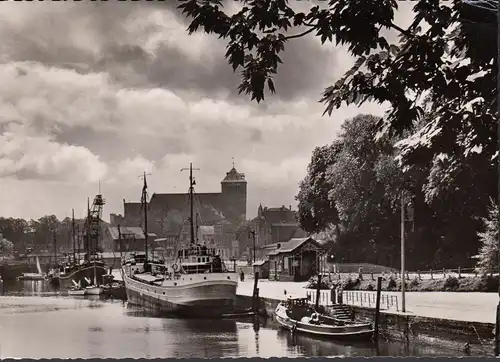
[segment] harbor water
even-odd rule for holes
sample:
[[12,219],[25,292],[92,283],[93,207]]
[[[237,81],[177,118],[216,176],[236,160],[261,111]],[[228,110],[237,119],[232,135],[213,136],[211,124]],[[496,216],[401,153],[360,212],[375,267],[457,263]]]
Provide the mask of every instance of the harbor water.
[[289,332],[280,330],[271,319],[214,320],[158,318],[132,307],[123,301],[84,297],[71,297],[63,290],[51,290],[48,284],[42,281],[5,283],[3,296],[0,296],[0,358],[165,358],[169,357],[180,358],[249,357],[377,356],[460,356],[460,352],[443,350],[443,348],[382,341],[376,346],[369,342],[339,342],[317,339],[305,336],[292,336]]

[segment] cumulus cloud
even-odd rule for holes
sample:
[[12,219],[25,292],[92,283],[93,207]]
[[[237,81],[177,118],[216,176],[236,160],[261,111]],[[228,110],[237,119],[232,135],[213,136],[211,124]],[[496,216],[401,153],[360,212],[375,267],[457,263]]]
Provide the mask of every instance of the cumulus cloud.
[[58,181],[81,182],[97,182],[107,173],[107,165],[100,161],[99,157],[84,147],[57,143],[45,136],[32,136],[23,132],[15,131],[5,131],[0,137],[0,177],[14,176],[20,179],[36,179]]
[[[0,34],[4,40],[0,47],[0,206],[0,215],[37,217],[50,212],[62,217],[71,208],[84,208],[86,197],[96,193],[99,180],[107,200],[106,212],[121,212],[121,199],[139,200],[142,181],[137,177],[144,171],[149,172],[150,192],[184,192],[187,188],[187,175],[179,170],[191,162],[201,170],[196,172],[198,192],[219,191],[221,181],[234,162],[238,170],[247,174],[249,191],[248,214],[254,215],[259,202],[269,205],[291,204],[313,148],[332,141],[343,120],[360,112],[382,114],[383,107],[368,104],[361,109],[347,107],[340,110],[331,118],[321,117],[323,106],[317,102],[323,89],[341,75],[353,63],[343,49],[323,45],[312,36],[289,43],[283,58],[284,63],[276,80],[279,93],[258,106],[235,93],[239,79],[223,59],[225,44],[217,38],[203,34],[187,35],[186,22],[172,4],[154,5],[143,2],[33,3],[28,7],[21,3],[9,2],[2,6],[0,17]],[[52,192],[63,195],[57,203],[50,202]],[[15,206],[7,201],[16,196]]]

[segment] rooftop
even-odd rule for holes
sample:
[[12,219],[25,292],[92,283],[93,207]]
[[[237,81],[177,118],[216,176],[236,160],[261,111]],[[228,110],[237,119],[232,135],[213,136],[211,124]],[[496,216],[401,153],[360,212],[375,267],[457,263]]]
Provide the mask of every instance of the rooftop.
[[246,182],[245,178],[245,174],[241,173],[240,173],[233,167],[230,171],[226,173],[226,177],[224,178],[222,182]]

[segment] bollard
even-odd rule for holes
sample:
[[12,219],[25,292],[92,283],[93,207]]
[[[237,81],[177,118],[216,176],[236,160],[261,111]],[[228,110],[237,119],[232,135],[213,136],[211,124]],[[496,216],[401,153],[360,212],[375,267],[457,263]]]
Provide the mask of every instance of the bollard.
[[315,304],[316,310],[318,309],[319,305],[321,289],[321,274],[318,273],[317,278],[317,284],[316,299]]
[[252,302],[252,308],[255,314],[257,314],[260,303],[259,302],[259,291],[258,286],[259,272],[255,272],[254,277],[253,295]]

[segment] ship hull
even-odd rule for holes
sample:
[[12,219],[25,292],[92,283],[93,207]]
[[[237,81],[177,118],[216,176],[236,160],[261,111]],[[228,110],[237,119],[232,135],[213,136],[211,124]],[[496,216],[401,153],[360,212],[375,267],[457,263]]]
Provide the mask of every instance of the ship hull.
[[175,287],[158,287],[137,281],[127,276],[124,276],[125,285],[128,302],[133,305],[138,306],[158,314],[173,315],[188,317],[219,317],[223,314],[233,312],[235,303],[237,283],[236,276],[232,276],[234,280],[216,280],[202,281]]
[[[93,282],[94,278],[94,266],[88,266],[86,267],[82,267],[77,270],[64,275],[59,275],[59,277],[55,277],[49,278],[51,284],[59,286],[63,288],[69,288],[73,286],[72,280],[79,284],[83,287],[87,286],[86,278]],[[96,279],[98,283],[103,283],[103,276],[107,274],[108,270],[102,266],[95,266],[95,271]]]

